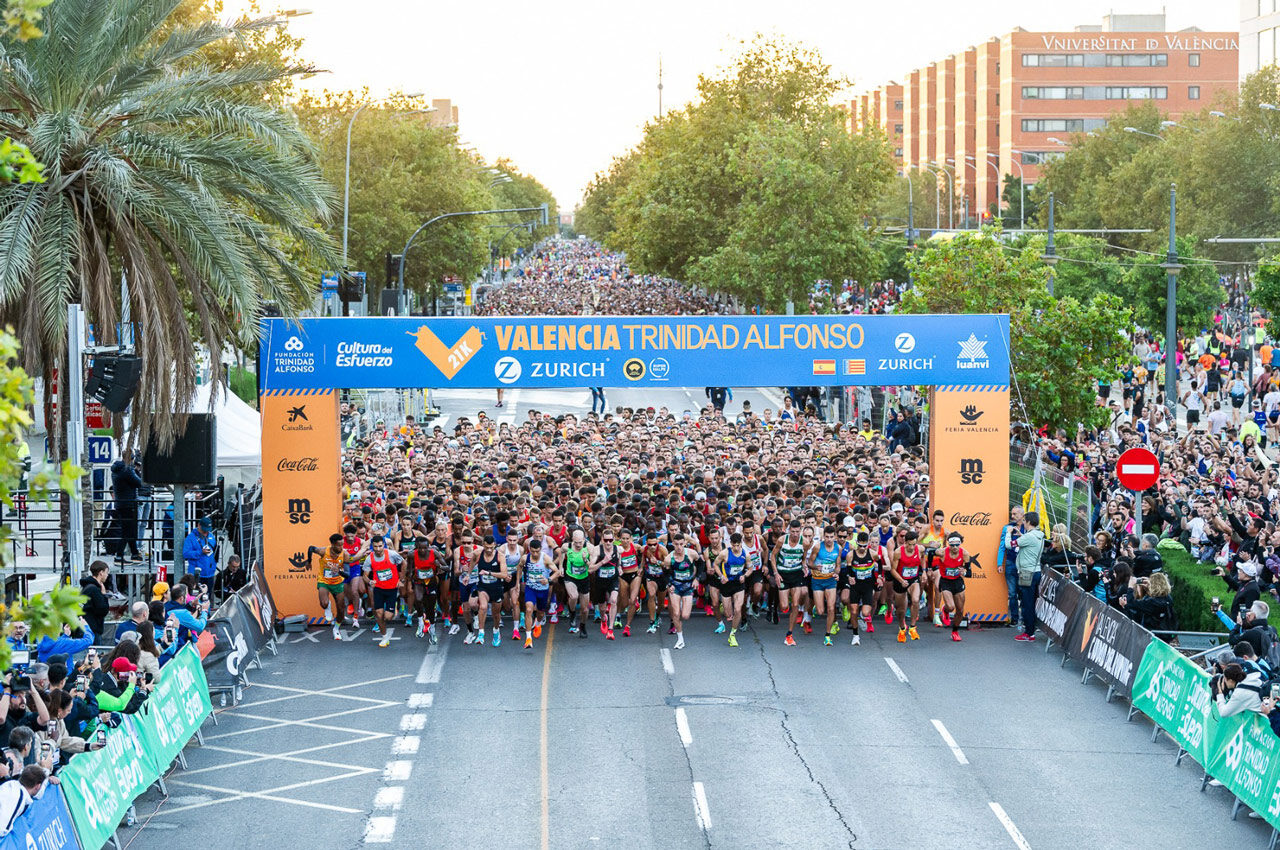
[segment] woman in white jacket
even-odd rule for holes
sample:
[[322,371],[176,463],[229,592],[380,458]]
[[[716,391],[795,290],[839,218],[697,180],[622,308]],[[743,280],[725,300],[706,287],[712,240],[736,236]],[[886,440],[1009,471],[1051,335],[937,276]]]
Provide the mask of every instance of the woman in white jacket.
[[1227,717],[1247,711],[1260,711],[1262,704],[1263,677],[1259,671],[1252,670],[1247,673],[1241,665],[1232,663],[1226,666],[1222,674],[1214,677],[1212,685],[1220,716]]

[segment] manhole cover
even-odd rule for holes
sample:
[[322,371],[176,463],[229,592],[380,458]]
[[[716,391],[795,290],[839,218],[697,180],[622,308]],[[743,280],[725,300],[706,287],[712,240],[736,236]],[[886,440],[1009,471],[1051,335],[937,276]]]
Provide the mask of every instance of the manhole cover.
[[681,696],[674,696],[666,698],[666,703],[671,706],[692,705],[723,705],[734,704],[737,700],[731,697],[711,695],[683,695]]

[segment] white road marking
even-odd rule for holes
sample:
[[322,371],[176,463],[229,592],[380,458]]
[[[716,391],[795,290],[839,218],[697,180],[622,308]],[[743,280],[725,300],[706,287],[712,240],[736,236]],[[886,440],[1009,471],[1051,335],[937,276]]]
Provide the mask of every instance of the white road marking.
[[447,657],[451,643],[431,644],[429,647],[415,679],[416,684],[439,683],[441,671]]
[[420,740],[418,736],[401,736],[394,739],[392,743],[391,751],[393,755],[415,755],[418,751]]
[[940,720],[932,718],[931,722],[951,751],[959,764],[966,765],[969,763],[966,756],[960,748],[955,740]]
[[675,712],[677,729],[683,746],[687,748],[691,745],[692,741],[691,731],[689,725],[686,710],[682,707],[676,707]]
[[408,781],[412,772],[413,762],[405,760],[388,761],[383,772],[383,781]]
[[207,801],[178,809],[165,809],[168,813],[247,798],[264,799],[295,804],[303,806],[347,813],[355,813],[360,810],[327,804],[276,796],[280,792],[313,786],[363,775],[374,770],[366,768],[362,768],[348,773],[290,784],[257,792],[250,792],[200,784],[171,778],[170,783],[196,789],[231,795],[221,800]]
[[[345,690],[348,686],[322,690],[312,690],[259,683],[255,683],[254,687],[288,691],[293,692],[289,695],[250,702],[239,703],[237,710],[310,696],[321,696],[368,703],[384,706],[397,705],[394,701],[383,700],[366,697],[337,693],[337,690]],[[374,682],[368,682],[363,684],[374,684],[385,680],[378,680]],[[401,675],[393,678],[404,678],[408,675]]]
[[238,755],[252,756],[251,758],[199,768],[181,771],[184,778],[202,773],[224,770],[264,761],[277,760],[345,770],[358,769],[355,765],[312,759],[299,758],[300,755],[321,750],[361,743],[385,737],[385,732],[380,736],[368,736],[340,742],[311,747],[279,754],[264,754],[252,751],[206,744],[202,749]]
[[410,695],[408,702],[409,708],[430,708],[433,704],[433,693],[417,693]]
[[[384,706],[374,705],[334,712],[305,720],[285,720],[259,715],[236,713],[238,718],[253,719],[267,721],[266,725],[245,729],[205,736],[205,740],[214,740],[269,730],[285,726],[298,726],[342,732],[351,732],[350,728],[323,724],[313,721],[328,719],[335,717],[345,717],[355,713],[378,709]],[[369,733],[381,737],[390,737],[385,733]]]
[[1030,850],[1029,844],[1005,811],[998,803],[993,801],[988,804],[992,811],[1001,822],[1016,846],[1021,850]]
[[891,657],[884,657],[885,661],[899,681],[905,684],[909,684],[908,678],[904,672],[896,662]]
[[288,642],[295,644],[305,641],[309,641],[315,643],[319,643],[316,635],[310,632],[303,632],[300,636]]
[[669,676],[674,676],[674,667],[670,650],[665,648],[659,650],[664,671]]
[[711,820],[703,782],[694,781],[693,786],[693,797],[695,809],[695,814],[699,827],[705,831],[711,828]]
[[373,805],[375,809],[391,809],[397,811],[400,809],[403,800],[404,792],[404,786],[388,786],[379,789],[376,794]]
[[402,717],[400,723],[400,731],[418,731],[424,728],[427,717],[425,714],[416,713],[412,714],[407,714]]
[[361,628],[352,633],[345,632],[340,629],[338,630],[343,642],[353,642],[368,629]]
[[395,627],[388,627],[386,630],[385,635],[381,635],[375,634],[373,639],[380,642],[384,638],[388,640],[399,640],[399,637],[394,637]]
[[366,825],[364,843],[389,843],[393,840],[396,824],[396,816],[376,816],[370,818]]

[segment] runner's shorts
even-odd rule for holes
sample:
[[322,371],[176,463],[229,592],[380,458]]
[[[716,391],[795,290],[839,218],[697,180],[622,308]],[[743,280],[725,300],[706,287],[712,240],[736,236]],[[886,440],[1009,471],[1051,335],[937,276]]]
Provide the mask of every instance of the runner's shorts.
[[835,576],[830,578],[811,578],[811,588],[814,593],[837,589],[837,580]]
[[876,587],[876,582],[874,578],[870,578],[859,580],[855,578],[851,583],[851,589],[850,602],[854,605],[872,606],[874,602]]
[[940,589],[945,592],[957,593],[964,592],[965,588],[964,578],[947,579],[949,578],[942,578],[940,581]]
[[549,589],[545,588],[537,588],[526,586],[524,590],[524,601],[526,605],[532,603],[538,611],[545,611],[548,609],[549,594]]
[[806,587],[806,580],[802,570],[783,571],[779,569],[778,573],[781,579],[781,589],[803,588]]
[[693,581],[677,581],[673,580],[670,587],[671,591],[678,596],[692,597],[694,592]]
[[722,581],[720,590],[722,595],[727,596],[731,596],[744,590],[744,585],[740,579],[731,579],[727,581]]
[[375,610],[395,611],[399,598],[398,588],[379,588],[375,587],[373,590],[373,601]]

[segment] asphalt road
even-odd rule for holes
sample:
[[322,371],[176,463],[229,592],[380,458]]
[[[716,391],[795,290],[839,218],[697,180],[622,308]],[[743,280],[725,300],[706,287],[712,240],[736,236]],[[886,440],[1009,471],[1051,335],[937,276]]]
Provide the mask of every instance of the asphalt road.
[[734,650],[699,615],[679,652],[665,631],[607,642],[596,632],[582,641],[557,624],[528,652],[505,635],[502,647],[463,645],[460,635],[432,647],[398,628],[391,649],[379,649],[368,631],[337,644],[322,631],[291,639],[252,679],[244,701],[205,726],[205,746],[188,748],[189,769],[170,774],[167,801],[152,791],[138,803],[139,827],[120,831],[128,848],[172,848],[176,839],[215,848],[283,846],[304,836],[311,845],[353,848],[370,844],[453,847],[656,848],[712,847],[999,848],[1266,846],[1269,828],[1242,815],[1230,821],[1230,796],[1220,789],[1198,792],[1200,771],[1188,758],[1177,768],[1167,739],[1152,744],[1146,720],[1126,721],[1122,702],[1105,703],[1103,686],[1082,684],[1074,662],[1061,670],[1059,652],[1013,642],[1011,630],[971,631],[960,645],[930,626],[918,643],[898,644],[884,626],[852,648],[844,631],[829,649],[813,634],[786,648],[782,628],[764,623],[746,630]]

